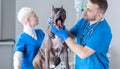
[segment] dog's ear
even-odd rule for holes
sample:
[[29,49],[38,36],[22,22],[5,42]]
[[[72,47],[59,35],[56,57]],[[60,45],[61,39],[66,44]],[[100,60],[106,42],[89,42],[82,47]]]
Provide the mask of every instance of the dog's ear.
[[52,10],[54,10],[54,5],[52,5]]
[[61,7],[63,10],[63,5]]

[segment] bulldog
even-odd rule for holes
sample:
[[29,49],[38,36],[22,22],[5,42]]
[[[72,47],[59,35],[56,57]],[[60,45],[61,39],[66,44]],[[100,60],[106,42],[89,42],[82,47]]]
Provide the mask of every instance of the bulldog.
[[38,52],[33,61],[33,65],[35,69],[53,69],[58,65],[60,64],[61,60],[60,56],[62,55],[64,57],[63,61],[64,60],[65,65],[65,69],[69,69],[68,58],[68,54],[67,47],[65,43],[66,42],[64,42],[54,34],[51,32],[51,27],[54,25],[56,25],[58,29],[62,29],[64,27],[64,23],[66,18],[66,12],[64,8],[63,7],[63,6],[59,8],[54,8],[56,7],[52,6],[51,18],[51,20],[46,31],[45,32],[45,36],[42,44]]

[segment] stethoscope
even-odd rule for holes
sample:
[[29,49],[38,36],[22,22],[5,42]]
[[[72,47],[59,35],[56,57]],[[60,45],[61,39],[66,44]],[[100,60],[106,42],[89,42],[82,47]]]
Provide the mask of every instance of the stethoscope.
[[[86,45],[86,42],[90,38],[96,26],[99,24],[100,21],[96,22],[95,25],[92,27],[87,31],[87,29],[89,25],[89,23],[86,24],[85,28],[83,29],[82,35],[80,36],[81,42],[79,43],[84,46]],[[89,22],[89,21],[88,21]],[[87,31],[87,32],[86,32]],[[86,36],[86,37],[85,37]]]

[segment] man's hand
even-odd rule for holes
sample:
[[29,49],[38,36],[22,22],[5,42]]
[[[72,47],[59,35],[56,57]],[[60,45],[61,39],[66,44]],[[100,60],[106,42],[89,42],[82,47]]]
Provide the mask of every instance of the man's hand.
[[66,31],[65,25],[63,29],[58,29],[57,26],[53,26],[51,30],[52,30],[52,32],[64,41],[69,37],[68,34],[67,29]]

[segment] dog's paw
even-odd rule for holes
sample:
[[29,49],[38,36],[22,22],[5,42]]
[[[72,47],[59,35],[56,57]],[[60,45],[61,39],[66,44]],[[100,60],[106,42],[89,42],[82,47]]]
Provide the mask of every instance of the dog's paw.
[[55,65],[50,65],[50,68],[55,68]]

